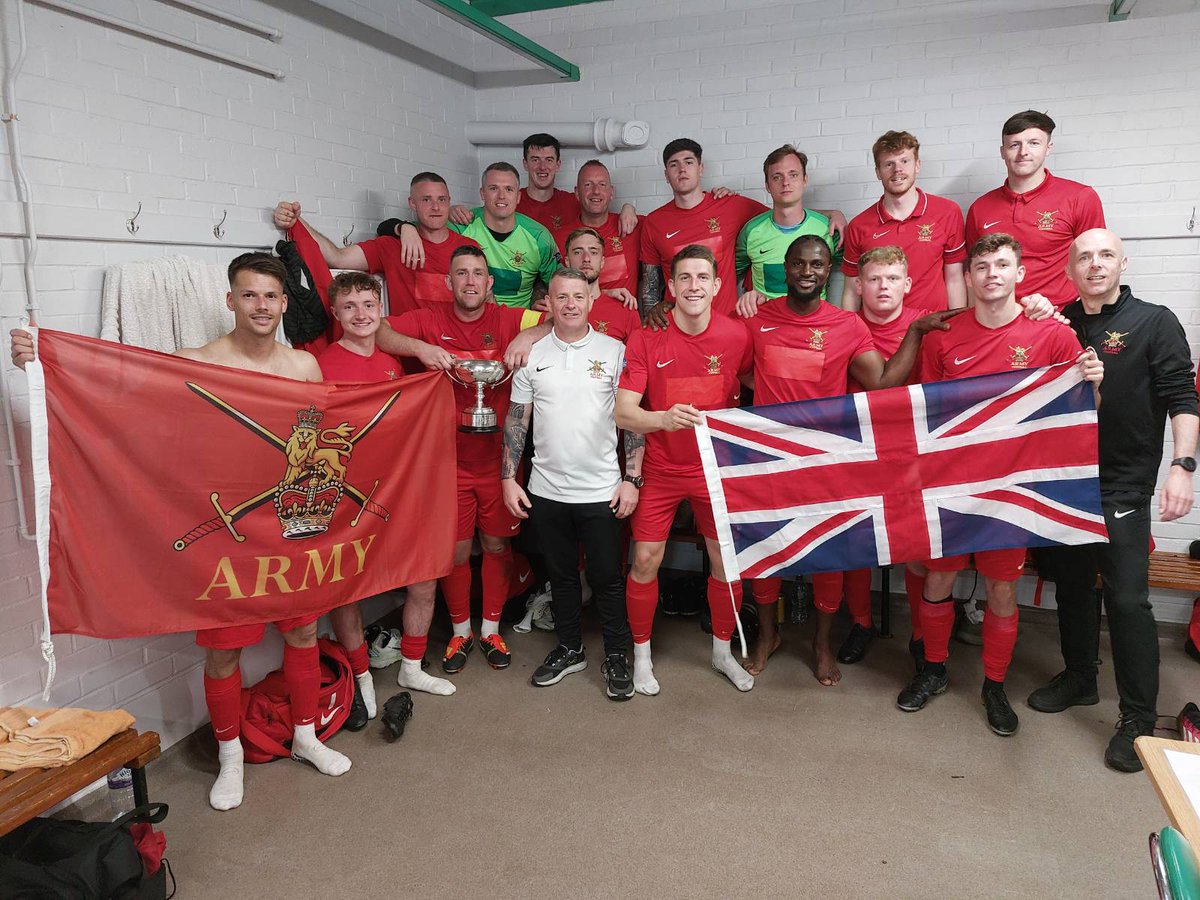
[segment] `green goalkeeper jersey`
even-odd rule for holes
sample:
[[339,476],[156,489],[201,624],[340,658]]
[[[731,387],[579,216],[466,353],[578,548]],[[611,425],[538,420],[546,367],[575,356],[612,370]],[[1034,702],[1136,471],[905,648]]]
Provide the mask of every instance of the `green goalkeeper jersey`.
[[824,237],[833,257],[831,272],[836,270],[841,260],[841,253],[835,250],[830,221],[824,214],[807,208],[804,219],[796,226],[784,227],[774,222],[771,209],[749,220],[739,233],[735,251],[735,264],[739,285],[747,269],[751,271],[753,289],[769,299],[786,295],[785,257],[787,249],[794,240],[803,235],[812,234]]
[[472,222],[465,226],[449,223],[449,228],[476,241],[484,253],[490,274],[494,277],[493,294],[497,303],[508,306],[528,308],[531,303],[533,286],[539,277],[548,284],[551,276],[559,267],[558,251],[550,232],[536,221],[520,213],[515,214],[516,228],[500,241],[485,224],[482,215],[482,209],[476,208]]

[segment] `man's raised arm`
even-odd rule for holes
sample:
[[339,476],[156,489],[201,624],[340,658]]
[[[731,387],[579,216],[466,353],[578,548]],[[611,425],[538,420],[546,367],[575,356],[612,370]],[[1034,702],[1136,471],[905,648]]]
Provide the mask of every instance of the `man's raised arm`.
[[274,225],[284,231],[288,231],[297,224],[302,224],[318,245],[325,263],[332,268],[360,271],[369,271],[367,260],[362,248],[356,244],[345,247],[338,247],[329,239],[318,231],[300,215],[301,209],[299,202],[289,202],[285,201],[278,204],[274,212]]

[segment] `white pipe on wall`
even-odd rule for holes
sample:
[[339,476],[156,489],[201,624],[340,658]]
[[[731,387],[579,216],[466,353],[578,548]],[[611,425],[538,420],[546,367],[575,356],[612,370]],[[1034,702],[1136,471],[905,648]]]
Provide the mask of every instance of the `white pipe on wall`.
[[223,11],[196,0],[162,0],[170,5],[192,11],[225,25],[265,38],[273,42],[279,42],[282,38],[282,32],[273,26],[248,19],[232,16]]
[[564,147],[590,147],[600,151],[613,151],[619,149],[635,149],[647,145],[650,135],[650,128],[647,122],[635,120],[625,121],[604,117],[589,122],[468,122],[464,131],[468,140],[473,145],[518,146],[532,133],[551,133]]

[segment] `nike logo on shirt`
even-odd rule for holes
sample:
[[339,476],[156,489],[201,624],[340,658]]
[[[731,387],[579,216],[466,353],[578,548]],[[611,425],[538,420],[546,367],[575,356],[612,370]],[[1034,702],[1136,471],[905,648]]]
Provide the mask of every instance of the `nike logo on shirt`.
[[878,239],[890,233],[890,229],[877,233],[873,233],[872,238],[874,239]]
[[760,255],[768,253],[770,248],[765,248],[758,251]]
[[768,327],[764,326],[760,326],[760,333],[767,333],[777,329],[777,328],[781,326],[774,326]]
[[666,233],[665,237],[668,239],[672,238],[679,233],[679,229],[677,231],[669,233]]
[[672,359],[664,362],[661,361],[656,363],[657,368],[661,369],[669,365],[674,362],[673,357]]
[[961,359],[956,357],[954,360],[954,365],[963,365],[975,358],[974,354],[973,356]]
[[1135,509],[1131,509],[1123,511],[1114,512],[1114,519],[1120,519],[1136,511]]
[[983,229],[985,230],[999,224],[1000,220],[995,221],[986,223],[983,225]]
[[446,341],[454,341],[456,338],[442,334],[440,337],[441,340]]
[[544,366],[538,367],[534,370],[540,373],[540,372],[552,367],[552,365],[546,365],[548,366]]

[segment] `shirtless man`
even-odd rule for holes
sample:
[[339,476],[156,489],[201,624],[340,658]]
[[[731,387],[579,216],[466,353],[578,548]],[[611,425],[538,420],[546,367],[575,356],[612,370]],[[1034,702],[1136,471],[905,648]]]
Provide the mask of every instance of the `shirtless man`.
[[[280,261],[266,253],[245,253],[232,261],[228,271],[230,286],[225,305],[235,314],[233,331],[201,347],[180,349],[175,355],[193,360],[302,381],[321,382],[321,371],[312,354],[292,349],[276,341],[275,336],[288,302],[284,291],[285,269]],[[218,745],[219,773],[209,795],[210,806],[218,810],[235,809],[243,800],[243,753],[240,737],[242,679],[239,664],[242,648],[258,643],[265,632],[265,623],[207,629],[197,632],[196,643],[206,649],[204,680],[205,697]],[[289,692],[294,731],[291,749],[292,758],[310,763],[325,775],[341,775],[352,767],[348,757],[322,744],[315,735],[320,674],[316,635],[317,614],[276,621],[285,643],[283,669]],[[35,357],[32,335],[23,329],[12,331],[12,359],[21,368]]]

